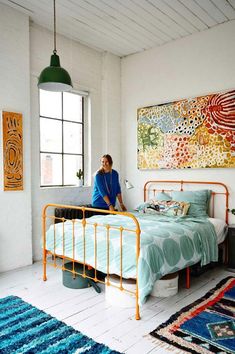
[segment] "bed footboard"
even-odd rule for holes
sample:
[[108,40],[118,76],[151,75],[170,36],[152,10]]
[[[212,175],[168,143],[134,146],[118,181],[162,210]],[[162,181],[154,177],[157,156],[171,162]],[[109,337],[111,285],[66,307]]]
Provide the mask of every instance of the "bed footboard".
[[[78,275],[109,286],[113,286],[118,289],[134,295],[136,299],[136,312],[135,316],[136,320],[140,320],[138,285],[138,263],[140,251],[140,228],[138,220],[132,214],[127,212],[109,211],[82,206],[77,206],[54,204],[48,204],[43,207],[42,218],[43,254],[43,280],[47,281],[47,264],[65,271],[69,271],[74,275]],[[135,292],[125,288],[123,282],[123,238],[129,235],[135,236],[136,285]],[[110,236],[111,231],[115,232],[115,235],[119,237],[120,257],[120,269],[118,274],[120,279],[119,286],[114,285],[108,280],[111,274],[110,269],[111,256],[110,249]],[[125,225],[114,225],[105,223],[105,217],[103,223],[94,221],[85,217],[91,213],[96,213],[105,215],[110,214],[115,214],[124,216],[125,218],[132,219],[133,228],[126,228]],[[106,242],[106,282],[97,278],[99,259],[99,255],[97,251],[98,239],[98,232],[102,227]],[[70,220],[63,217],[59,218],[54,213],[54,208],[75,209],[82,215],[82,219],[74,219]],[[92,237],[93,257],[92,262],[86,260],[86,255],[88,240],[87,241],[88,227],[89,229],[89,241]],[[87,266],[94,269],[94,278],[86,273]],[[83,271],[80,273],[75,270],[75,263],[82,264]],[[74,263],[71,270],[66,269],[65,265],[68,261]],[[50,225],[50,247],[49,244],[47,230]],[[70,233],[68,237],[66,229],[69,225]],[[69,240],[70,254],[66,249]],[[82,244],[77,242],[78,238],[82,240]]]

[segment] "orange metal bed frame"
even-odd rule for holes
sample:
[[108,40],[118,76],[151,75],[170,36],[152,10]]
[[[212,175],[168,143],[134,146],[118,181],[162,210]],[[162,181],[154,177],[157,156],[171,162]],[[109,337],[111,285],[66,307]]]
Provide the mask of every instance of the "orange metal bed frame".
[[[228,224],[228,202],[229,194],[228,189],[226,185],[220,182],[202,181],[166,180],[152,180],[145,182],[144,189],[144,201],[149,200],[149,193],[153,192],[152,193],[154,198],[157,192],[165,192],[170,193],[173,191],[172,186],[178,186],[177,190],[184,191],[184,186],[191,185],[203,186],[217,187],[221,188],[221,192],[217,192],[212,190],[210,204],[210,216],[215,218],[215,200],[216,196],[221,196],[225,198],[225,209],[223,217],[226,223]],[[190,288],[190,267],[186,267],[186,289]],[[225,251],[225,263],[227,263],[228,257],[227,243],[227,239],[223,242]],[[163,184],[165,188],[160,188]]]
[[[71,273],[74,275],[79,275],[85,278],[88,278],[100,283],[106,284],[108,286],[112,286],[135,296],[136,300],[136,320],[140,319],[139,305],[138,300],[139,300],[138,291],[138,261],[140,250],[140,228],[139,223],[135,216],[128,212],[108,211],[99,209],[84,207],[72,206],[73,209],[81,210],[83,214],[83,218],[80,220],[74,219],[68,221],[71,221],[73,225],[72,240],[72,251],[74,257],[70,258],[64,255],[64,222],[69,220],[63,218],[59,218],[52,215],[47,215],[47,212],[50,207],[57,208],[67,208],[71,209],[71,205],[47,204],[43,209],[42,217],[43,221],[43,280],[47,281],[46,270],[47,264],[51,265],[56,268],[59,268],[63,270],[70,271],[65,266],[65,261],[73,261],[73,266]],[[136,234],[136,284],[135,291],[131,291],[123,286],[122,266],[122,253],[123,231]],[[120,234],[120,255],[121,259],[120,264],[120,282],[118,287],[110,282],[110,277],[109,266],[110,262],[109,245],[110,239],[109,237],[111,229],[119,230]],[[92,211],[107,214],[116,214],[123,215],[128,218],[131,218],[134,222],[135,228],[131,229],[128,229],[122,226],[118,227],[106,224],[100,224],[92,222],[85,218],[85,211]],[[106,229],[107,243],[107,272],[106,282],[103,281],[97,278],[97,227],[102,227]],[[85,253],[86,245],[85,230],[87,225],[93,225],[94,229],[94,233],[95,245],[94,250],[95,276],[91,277],[86,274],[85,267],[90,265],[85,263]],[[76,261],[74,256],[75,252],[74,244],[75,240],[74,227],[76,222],[80,222],[82,225],[84,245],[83,250],[84,259],[83,266],[83,272],[81,273],[75,271],[75,263],[81,263]],[[55,250],[56,238],[55,220],[60,220],[63,224],[63,254],[56,254]],[[46,222],[49,218],[54,224],[54,251],[52,252],[46,249]],[[62,259],[62,265],[56,263],[56,257]],[[48,261],[48,255],[53,255],[53,262]]]
[[[140,250],[140,236],[141,232],[139,223],[135,216],[128,212],[109,211],[85,207],[81,207],[68,205],[52,204],[48,204],[43,207],[42,218],[43,252],[43,281],[47,280],[46,270],[47,264],[63,270],[70,271],[65,266],[66,261],[73,261],[73,267],[70,273],[80,275],[85,278],[89,278],[93,280],[119,289],[135,296],[136,302],[136,312],[135,316],[136,320],[140,319],[138,288],[138,261]],[[186,185],[207,185],[220,187],[223,190],[219,192],[212,191],[211,204],[211,216],[214,217],[215,210],[214,205],[215,197],[218,195],[225,197],[225,212],[224,219],[228,224],[228,197],[229,195],[227,187],[223,183],[215,182],[190,181],[162,180],[153,180],[145,183],[144,188],[144,202],[152,195],[153,196],[160,191],[164,191],[170,193],[174,190],[178,190],[183,191]],[[136,235],[136,285],[135,292],[125,288],[123,283],[122,268],[122,253],[123,231],[133,233]],[[81,210],[83,217],[81,220],[75,219],[68,221],[72,222],[72,251],[73,257],[71,258],[64,255],[64,223],[68,219],[55,217],[55,216],[47,213],[52,208],[65,208]],[[120,265],[120,282],[118,287],[110,282],[109,262],[110,263],[109,245],[110,239],[109,237],[110,229],[115,229],[120,231],[120,254],[121,258]],[[106,224],[99,224],[91,221],[85,218],[85,211],[93,211],[105,214],[120,214],[133,220],[135,227],[132,229],[128,229],[122,226],[119,227]],[[107,272],[106,283],[103,281],[97,278],[97,227],[102,227],[106,229],[107,243]],[[91,224],[94,228],[94,277],[91,277],[86,274],[86,266],[91,266],[85,262],[86,238],[86,226]],[[79,263],[75,259],[75,247],[74,249],[75,242],[74,225],[79,222],[82,224],[83,244],[83,253],[84,257],[83,266],[83,272],[79,273],[75,271],[75,263]],[[62,254],[56,254],[55,250],[56,238],[56,234],[55,221],[59,221],[63,223],[63,250]],[[54,250],[53,252],[46,249],[46,234],[47,224],[48,220],[52,224],[54,224]],[[186,287],[190,288],[190,269],[189,266],[186,270]],[[62,264],[57,264],[57,258],[62,259]],[[177,189],[172,189],[171,185],[179,187]],[[51,261],[49,261],[49,256],[53,256]]]

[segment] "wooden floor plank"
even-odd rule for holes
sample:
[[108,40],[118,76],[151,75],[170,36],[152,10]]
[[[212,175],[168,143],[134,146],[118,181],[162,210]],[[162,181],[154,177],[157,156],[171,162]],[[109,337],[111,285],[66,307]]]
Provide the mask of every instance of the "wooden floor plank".
[[147,301],[141,308],[141,320],[135,321],[135,308],[120,308],[116,306],[112,306],[105,302],[105,287],[101,285],[102,290],[101,294],[96,293],[93,288],[79,289],[70,289],[63,286],[62,281],[62,270],[51,267],[47,267],[47,275],[48,279],[45,283],[42,278],[42,264],[39,261],[31,266],[0,274],[0,297],[11,295],[19,296],[24,300],[41,309],[70,325],[98,341],[110,346],[110,348],[129,354],[157,354],[180,353],[179,350],[171,350],[161,345],[148,334],[159,325],[164,322],[173,314],[192,302],[204,295],[208,290],[212,288],[222,279],[229,275],[234,275],[234,273],[228,272],[222,265],[209,270],[199,277],[191,277],[191,289],[185,289],[185,280],[181,278],[179,282],[179,291],[175,296],[164,298],[149,297]]

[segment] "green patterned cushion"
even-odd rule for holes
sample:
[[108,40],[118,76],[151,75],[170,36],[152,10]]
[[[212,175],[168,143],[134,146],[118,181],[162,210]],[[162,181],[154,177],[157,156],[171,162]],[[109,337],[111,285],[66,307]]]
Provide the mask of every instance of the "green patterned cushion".
[[209,190],[199,190],[195,191],[173,191],[172,194],[172,199],[176,201],[182,201],[190,203],[190,207],[188,213],[188,215],[195,217],[208,217],[209,201],[210,203],[211,191]]
[[159,201],[168,201],[172,200],[172,197],[168,194],[164,192],[158,192],[156,195],[155,199]]

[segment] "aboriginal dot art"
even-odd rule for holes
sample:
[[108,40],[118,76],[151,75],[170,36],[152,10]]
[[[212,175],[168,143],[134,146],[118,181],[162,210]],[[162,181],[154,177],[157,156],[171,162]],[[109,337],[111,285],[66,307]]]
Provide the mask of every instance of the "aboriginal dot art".
[[235,90],[227,92],[214,94],[158,105],[138,109],[137,114],[138,126],[137,124],[138,146],[138,169],[163,169],[202,168],[224,168],[235,167]]

